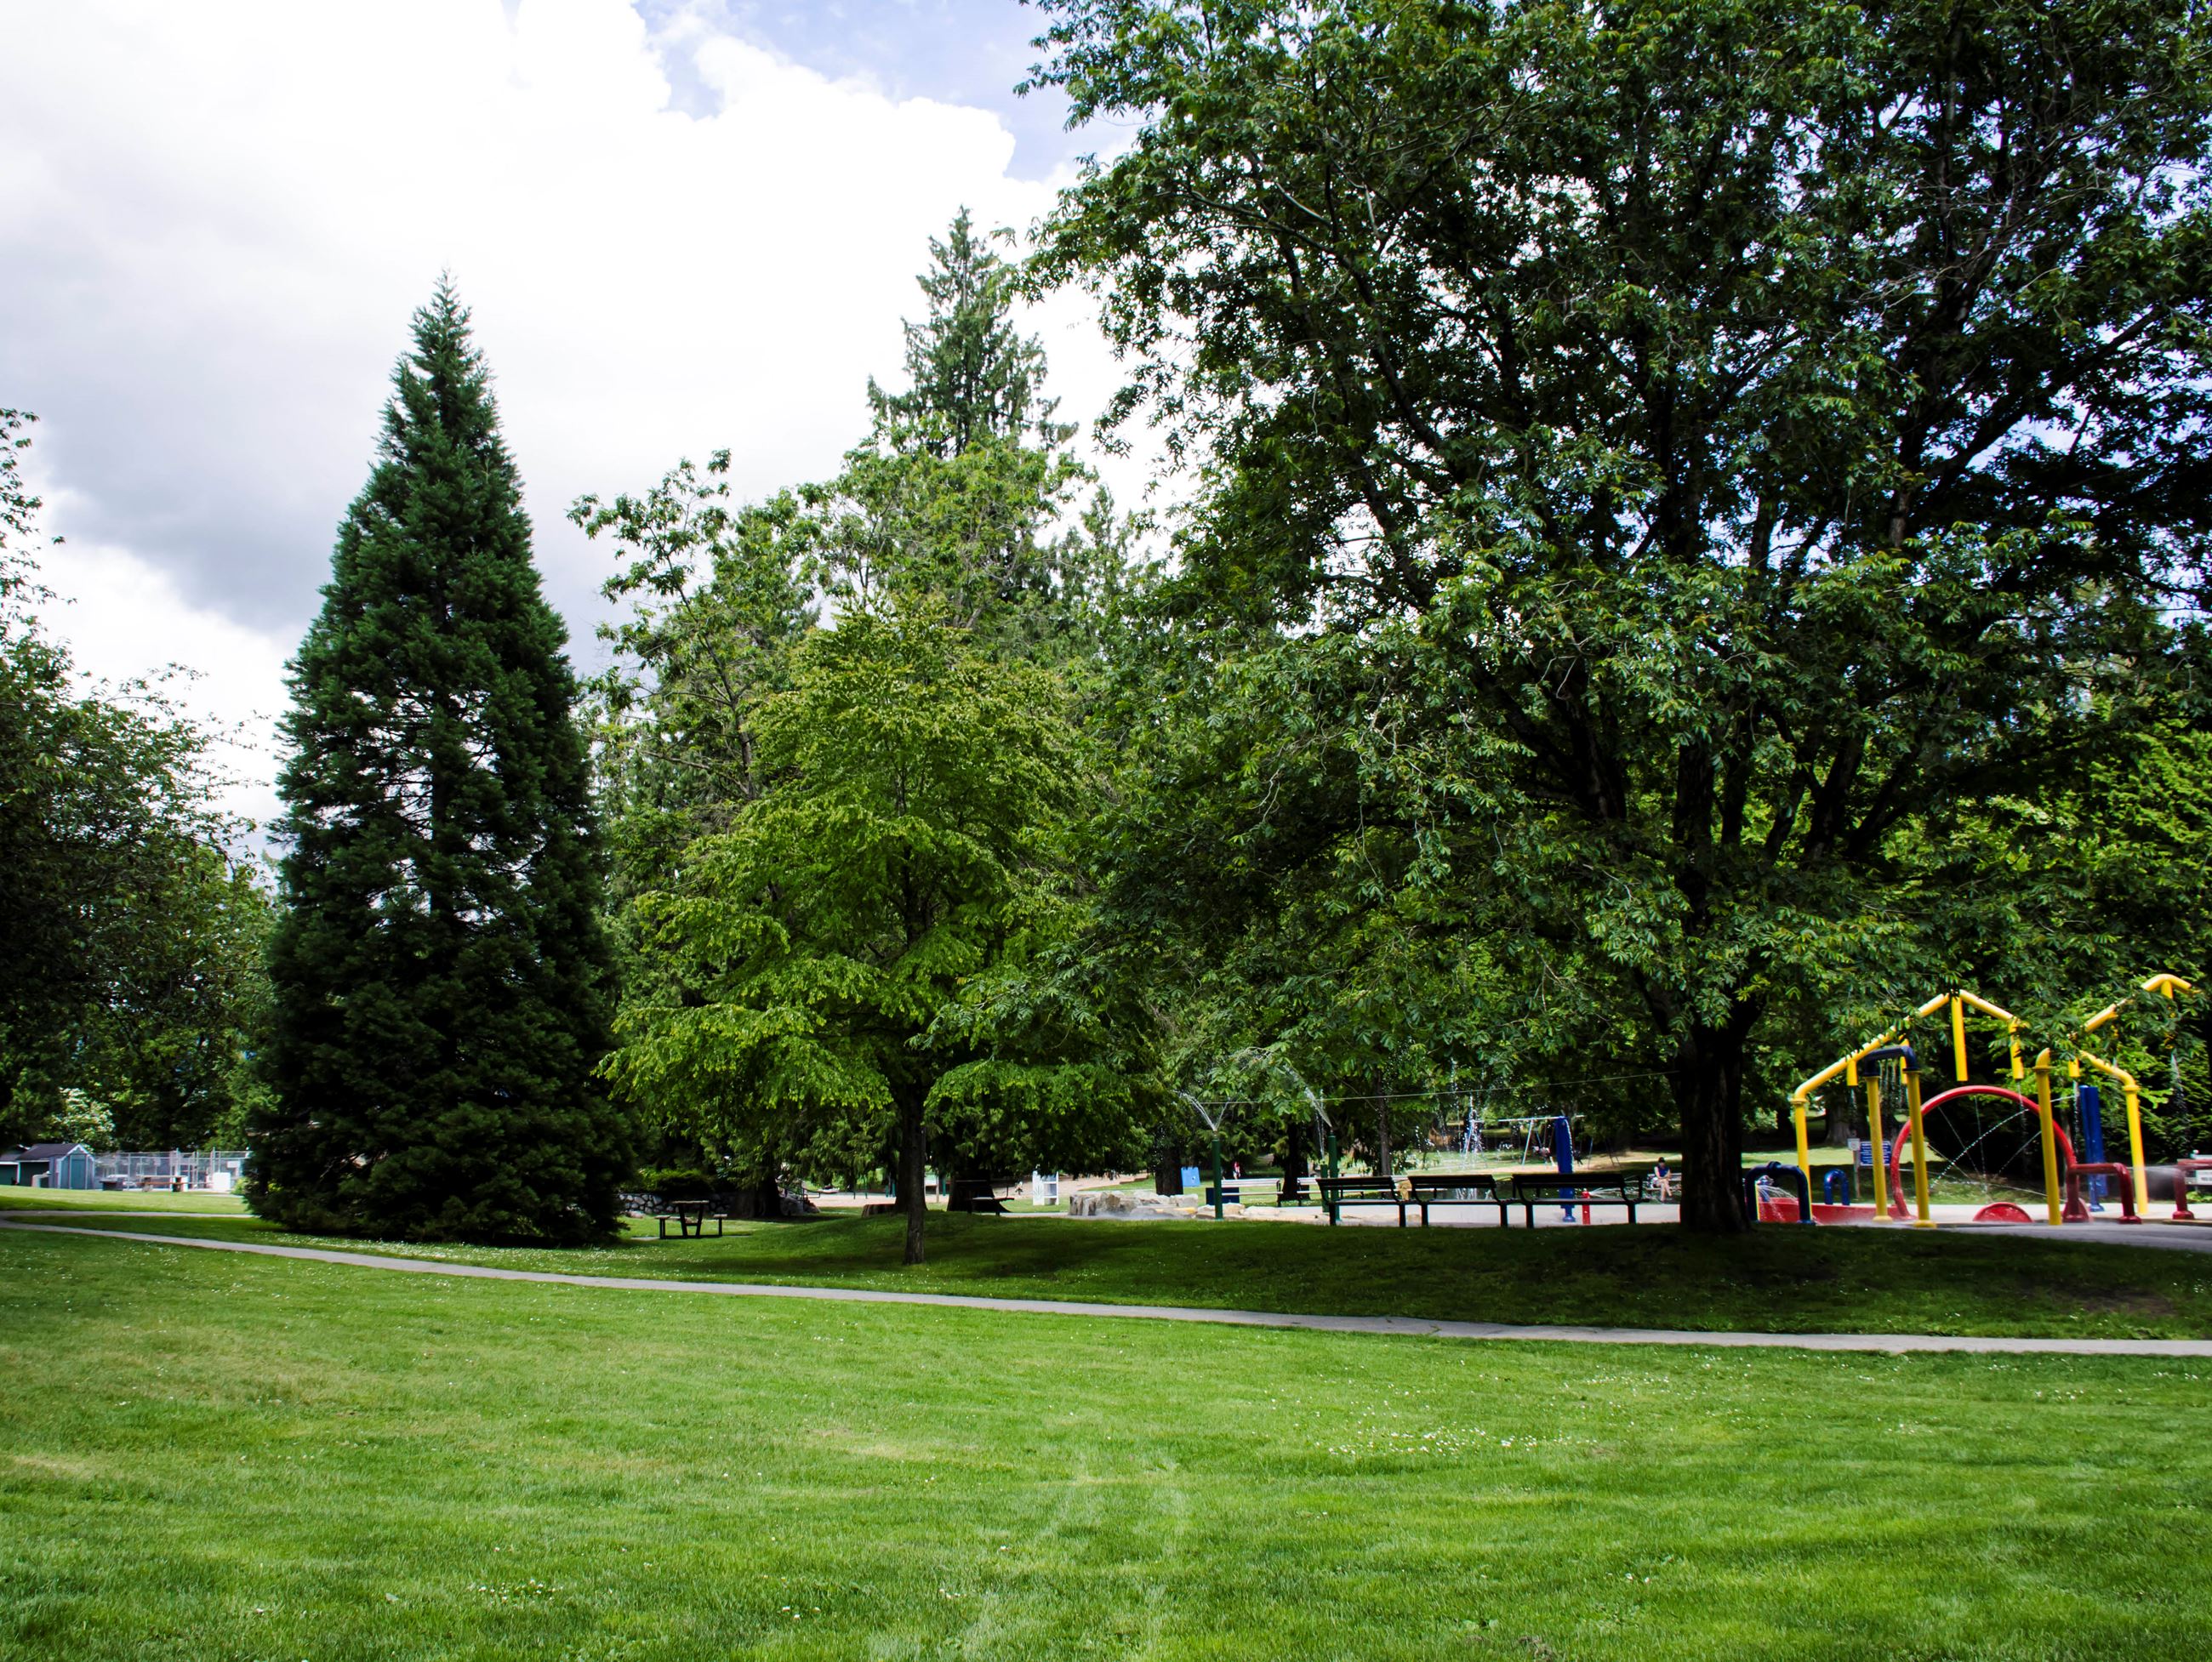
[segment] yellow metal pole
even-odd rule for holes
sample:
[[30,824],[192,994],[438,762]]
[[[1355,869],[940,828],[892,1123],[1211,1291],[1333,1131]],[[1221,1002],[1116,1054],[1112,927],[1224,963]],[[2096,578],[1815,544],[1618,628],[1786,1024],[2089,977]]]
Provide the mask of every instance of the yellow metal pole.
[[1973,993],[1960,990],[1954,993],[1954,1037],[1960,1083],[1967,1083],[1967,1066],[1963,1024],[1963,1008],[1970,1007],[1982,1014],[2006,1023],[2009,1046],[2011,1077],[2017,1083],[2025,1077],[2019,1037],[2026,1024],[2012,1013]]
[[2134,1083],[2129,1080],[2124,1086],[2130,1137],[2133,1182],[2138,1216],[2148,1221],[2149,1205],[2137,1089]]
[[1808,1104],[1804,1095],[1793,1097],[1792,1107],[1796,1143],[1797,1161],[1806,1186],[1807,1204],[1810,1206],[1814,1186],[1809,1156],[1809,1146],[1808,1125]]
[[1935,1228],[1930,1211],[1927,1154],[1922,1116],[1922,1089],[1919,1071],[1916,1066],[1906,1073],[1907,1100],[1915,1166],[1914,1180],[1917,1209],[1916,1227]]
[[[2148,1216],[2148,1196],[2141,1143],[2138,1095],[2131,1080],[2125,1088],[2138,1216],[2147,1221]],[[2175,1000],[2176,992],[2195,993],[2194,986],[2179,977],[2167,973],[2153,976],[2143,984],[2143,991],[2159,991],[2171,1005]],[[2176,1201],[2178,1209],[2185,1204],[2186,1193],[2177,1168]],[[2179,1036],[2177,1028],[2174,1046],[2178,1049]]]
[[[1948,1001],[1952,1004],[1964,1081],[1963,1016],[1960,999],[1972,997],[1954,992],[1937,994],[1915,1009],[1911,1017],[1803,1081],[1791,1094],[1792,1111],[1797,1133],[1800,1167],[1810,1192],[1812,1179],[1807,1120],[1809,1095],[1841,1074],[1847,1089],[1856,1089],[1861,1083],[1857,1064],[1862,1058],[1903,1038],[1912,1020],[1924,1019],[1942,1009]],[[1876,1153],[1885,1157],[1875,1162],[1877,1186],[1885,1181],[1886,1152],[1876,1128]],[[1986,1006],[1988,1012],[2002,1018],[2007,1015],[1994,1006]],[[1878,1106],[1873,1118],[1880,1117]]]
[[2046,1049],[2037,1057],[2035,1066],[2038,1106],[2041,1121],[2043,1162],[2048,1222],[2053,1227],[2060,1225],[2063,1217],[2051,1080],[2051,1061],[2050,1050]]
[[2077,1052],[2077,1061],[2086,1061],[2091,1067],[2118,1082],[2124,1089],[2128,1117],[2130,1160],[2138,1216],[2148,1216],[2148,1198],[2140,1114],[2139,1083],[2125,1071],[2087,1051]]
[[1866,1083],[1869,1128],[1873,1147],[1872,1169],[1876,1220],[1885,1219],[1887,1215],[1886,1174],[1887,1144],[1881,1121],[1882,1110],[1881,1085],[1878,1079],[1869,1078]]

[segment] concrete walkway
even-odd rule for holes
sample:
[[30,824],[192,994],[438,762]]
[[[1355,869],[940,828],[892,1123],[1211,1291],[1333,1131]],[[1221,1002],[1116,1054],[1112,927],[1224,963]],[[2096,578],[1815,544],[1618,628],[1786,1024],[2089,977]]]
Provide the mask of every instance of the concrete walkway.
[[605,1289],[937,1307],[1029,1314],[1199,1323],[1332,1332],[1497,1340],[1888,1353],[1956,1352],[2212,1358],[2212,1340],[2084,1339],[1919,1335],[1739,1332],[1499,1324],[1397,1317],[1337,1316],[1184,1307],[1131,1305],[822,1287],[589,1276],[514,1270],[384,1255],[21,1222],[20,1214],[0,1215],[0,1228],[96,1237],[155,1246],[228,1252],[401,1272]]

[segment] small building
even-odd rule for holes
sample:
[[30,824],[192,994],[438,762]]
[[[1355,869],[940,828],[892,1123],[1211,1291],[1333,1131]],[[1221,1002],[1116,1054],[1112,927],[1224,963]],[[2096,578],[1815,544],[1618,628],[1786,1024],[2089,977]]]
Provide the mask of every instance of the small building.
[[0,1186],[89,1190],[100,1187],[92,1149],[82,1143],[46,1143],[0,1152]]

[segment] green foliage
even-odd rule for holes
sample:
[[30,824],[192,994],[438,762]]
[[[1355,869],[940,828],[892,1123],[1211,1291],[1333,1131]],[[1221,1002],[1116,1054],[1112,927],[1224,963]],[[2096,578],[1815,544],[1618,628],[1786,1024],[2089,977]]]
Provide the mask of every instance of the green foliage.
[[702,474],[687,459],[642,497],[579,498],[568,516],[591,537],[611,539],[627,564],[603,586],[607,599],[632,607],[626,620],[600,628],[617,656],[598,683],[601,798],[608,816],[626,986],[652,974],[650,961],[636,956],[627,909],[638,895],[664,887],[693,838],[726,828],[763,789],[755,732],[760,701],[788,684],[790,655],[817,614],[807,588],[819,526],[791,492],[760,506],[732,503],[728,452],[714,452]]
[[[0,410],[0,933],[9,948],[0,957],[0,1142],[63,1132],[103,1148],[194,1146],[236,1114],[250,1086],[246,1065],[267,998],[260,958],[269,907],[252,863],[229,852],[240,829],[216,809],[205,734],[178,712],[158,683],[133,682],[118,688],[83,687],[67,648],[43,630],[36,610],[49,599],[27,549],[40,505],[22,484],[18,461],[29,417]],[[70,1104],[98,1105],[107,1121],[84,1119]]]
[[[1020,334],[1012,318],[1018,273],[975,235],[963,209],[943,241],[931,240],[932,267],[917,279],[929,306],[922,322],[906,324],[908,391],[894,395],[869,382],[874,428],[834,480],[802,493],[821,522],[823,561],[817,573],[830,595],[883,600],[923,595],[994,653],[1069,667],[1097,649],[1108,613],[1128,580],[1129,530],[1069,446],[1075,428],[1054,421],[1055,403],[1042,396],[1046,360],[1038,341]],[[1094,489],[1087,511],[1078,510],[1085,487]]]
[[707,1198],[716,1187],[714,1174],[698,1167],[644,1167],[637,1173],[637,1181],[642,1189],[665,1200]]
[[975,234],[969,211],[963,208],[943,240],[930,240],[932,267],[917,279],[929,306],[923,321],[905,323],[907,391],[893,394],[869,381],[868,396],[879,431],[895,434],[902,447],[954,457],[978,446],[994,443],[1018,446],[1033,437],[1039,450],[1055,450],[1072,435],[1073,428],[1054,422],[1055,402],[1042,397],[1046,361],[1039,342],[1019,333],[1009,315],[1018,295],[1018,273]]
[[283,879],[283,914],[270,952],[276,1003],[269,1067],[276,1099],[255,1116],[248,1195],[258,1210],[295,1226],[416,1238],[586,1240],[609,1229],[629,1156],[628,1128],[593,1075],[607,1041],[609,961],[600,923],[600,854],[562,625],[540,594],[516,472],[500,438],[486,370],[449,285],[415,317],[413,351],[398,365],[375,469],[342,524],[324,605],[293,666]]
[[25,582],[21,542],[33,534],[43,501],[30,492],[21,476],[21,454],[33,444],[28,430],[38,417],[27,411],[0,408],[0,597],[13,596]]
[[1061,608],[1060,565],[1072,550],[1050,533],[1056,519],[1069,510],[1085,474],[1066,454],[989,438],[947,456],[878,440],[854,450],[836,480],[809,493],[823,521],[829,590],[837,597],[882,602],[902,597],[928,597],[944,610],[948,623],[987,640],[1004,655],[1033,658],[1049,654],[1069,627]]
[[259,864],[238,858],[211,842],[195,840],[172,848],[169,862],[129,902],[138,919],[130,949],[133,967],[128,989],[111,996],[100,1020],[82,1028],[72,1072],[112,1114],[116,1146],[137,1149],[203,1146],[243,1147],[246,1113],[265,1093],[255,1058],[266,1042],[271,1006],[264,955],[276,915]]
[[[1168,815],[1122,863],[1182,916],[1263,930],[1336,870],[1340,908],[1385,906],[1470,945],[1514,993],[1482,1022],[1509,1050],[1668,1075],[1698,1224],[1732,1228],[1746,1091],[1778,1100],[1794,1054],[1829,1040],[1827,1011],[1966,977],[1985,961],[1976,886],[1937,889],[1917,858],[1961,836],[1994,797],[2033,800],[2151,717],[2179,648],[2166,618],[2203,573],[2208,90],[2201,16],[2173,1],[1864,9],[1659,0],[1601,11],[1362,0],[1307,6],[1054,0],[1046,80],[1136,136],[1068,195],[1047,230],[1046,276],[1091,283],[1135,375],[1125,409],[1147,404],[1206,486],[1166,599],[1195,730],[1237,701],[1238,659],[1293,694],[1239,743],[1281,764],[1218,766],[1219,846],[1254,862],[1200,870]],[[2064,901],[2049,887],[2012,898],[2027,917]]]
[[896,1129],[910,1200],[919,1204],[925,1119],[950,1131],[957,1108],[1022,1097],[1030,1108],[1078,1112],[1082,1099],[1035,1072],[1016,1073],[978,1043],[987,1025],[974,1015],[942,1022],[969,986],[1020,956],[1043,914],[1052,835],[1068,808],[1074,779],[1068,731],[1046,676],[982,656],[928,609],[890,613],[862,609],[806,640],[795,656],[791,688],[762,701],[756,719],[759,764],[771,787],[725,831],[701,838],[684,852],[678,884],[640,901],[647,948],[662,959],[660,995],[631,1002],[607,1071],[622,1094],[758,1172],[791,1162],[836,1171],[872,1165]]
[[[611,1076],[665,1138],[667,1159],[704,1157],[764,1191],[787,1169],[837,1178],[907,1159],[909,1198],[920,1196],[924,1117],[940,1170],[998,1178],[1037,1165],[1088,1165],[1128,1154],[1128,1124],[1146,1069],[1135,992],[1085,953],[1073,804],[1081,701],[1103,685],[1107,652],[1127,616],[1133,531],[1073,456],[1042,391],[1044,355],[1012,322],[1015,276],[962,215],[920,281],[930,309],[908,332],[907,391],[869,388],[874,428],[833,479],[744,506],[730,499],[727,453],[675,470],[646,496],[580,500],[571,517],[621,548],[628,564],[606,591],[634,616],[612,633],[618,665],[605,683],[603,743],[626,955],[624,1046]],[[834,629],[817,628],[817,595],[836,611]],[[928,807],[902,807],[911,782]]]

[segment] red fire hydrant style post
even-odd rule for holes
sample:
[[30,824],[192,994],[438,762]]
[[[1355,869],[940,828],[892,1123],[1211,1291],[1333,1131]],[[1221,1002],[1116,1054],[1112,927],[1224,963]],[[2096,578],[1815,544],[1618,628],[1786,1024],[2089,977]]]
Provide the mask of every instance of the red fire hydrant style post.
[[1581,1222],[1585,1225],[1592,1223],[1592,1209],[1589,1202],[1589,1192],[1586,1188],[1578,1192],[1583,1199]]

